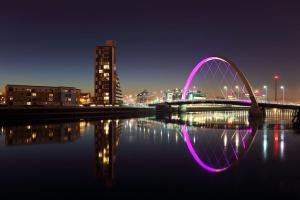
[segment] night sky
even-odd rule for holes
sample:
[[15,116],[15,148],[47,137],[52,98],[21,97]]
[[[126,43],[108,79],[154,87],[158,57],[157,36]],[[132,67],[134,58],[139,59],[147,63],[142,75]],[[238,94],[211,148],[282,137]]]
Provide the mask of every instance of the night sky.
[[125,1],[102,0],[92,1],[66,1],[52,0],[40,1],[23,0],[15,1],[11,0],[0,2],[0,86],[2,90],[6,83],[17,84],[57,85],[74,86],[87,91],[93,91],[93,77],[94,65],[93,58],[95,45],[102,45],[106,39],[113,39],[117,41],[117,65],[123,93],[136,93],[145,88],[153,91],[170,88],[183,87],[185,80],[192,69],[201,59],[211,55],[221,55],[229,58],[237,64],[247,76],[254,88],[260,89],[264,84],[269,85],[271,94],[273,85],[272,78],[273,74],[278,73],[281,79],[279,83],[285,85],[287,98],[300,101],[300,86],[299,82],[300,68],[300,3],[283,1],[276,3],[272,1],[191,1],[187,0],[181,1]]

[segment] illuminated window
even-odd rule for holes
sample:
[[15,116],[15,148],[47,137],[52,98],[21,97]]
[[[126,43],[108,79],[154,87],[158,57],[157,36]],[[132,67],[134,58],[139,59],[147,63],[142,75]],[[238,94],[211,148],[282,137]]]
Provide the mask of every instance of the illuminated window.
[[26,89],[27,92],[31,92],[31,89]]
[[53,94],[49,94],[49,97],[53,97]]
[[107,92],[104,94],[107,96],[110,94]]
[[9,97],[9,100],[12,101],[13,99],[13,97]]
[[103,73],[103,70],[99,70],[99,73]]
[[33,95],[34,97],[38,95],[36,93],[32,93],[32,97]]
[[30,105],[31,105],[31,102],[28,102],[25,104]]
[[109,100],[109,97],[107,96],[103,98],[105,99],[103,100]]
[[103,65],[103,69],[110,69],[110,66],[108,65]]
[[104,77],[109,77],[109,73],[104,73]]

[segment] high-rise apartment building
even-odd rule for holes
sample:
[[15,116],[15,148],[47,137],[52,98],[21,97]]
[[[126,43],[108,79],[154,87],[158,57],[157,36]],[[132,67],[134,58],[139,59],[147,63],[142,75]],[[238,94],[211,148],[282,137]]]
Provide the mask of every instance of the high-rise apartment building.
[[120,83],[117,72],[116,59],[116,45],[115,41],[107,40],[104,46],[97,46],[95,52],[95,105],[110,105],[112,106],[119,105],[122,103],[122,94],[120,86]]

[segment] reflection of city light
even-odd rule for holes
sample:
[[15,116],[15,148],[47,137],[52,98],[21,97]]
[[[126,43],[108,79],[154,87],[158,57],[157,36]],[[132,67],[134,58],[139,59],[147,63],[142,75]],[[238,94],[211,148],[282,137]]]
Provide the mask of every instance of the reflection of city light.
[[103,157],[102,156],[102,152],[99,152],[98,155],[99,158]]
[[238,150],[239,144],[239,133],[236,133],[235,140],[235,144]]
[[284,141],[281,141],[280,144],[280,158],[283,159],[284,159],[284,151],[285,145]]
[[227,139],[228,141],[227,137],[227,133],[225,131],[224,137],[223,141],[224,139],[224,147],[227,147]]

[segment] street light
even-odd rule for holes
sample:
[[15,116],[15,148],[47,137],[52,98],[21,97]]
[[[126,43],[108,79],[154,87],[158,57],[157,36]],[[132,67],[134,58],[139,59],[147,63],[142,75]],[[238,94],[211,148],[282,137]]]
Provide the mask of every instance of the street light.
[[265,101],[267,101],[268,97],[268,89],[267,85],[264,85],[263,87],[265,90]]
[[226,94],[225,99],[228,99],[228,90],[227,86],[224,86],[225,94]]
[[238,93],[238,100],[239,98],[239,86],[237,84],[235,87],[238,91],[237,95]]
[[279,79],[279,75],[274,75],[273,79],[274,77],[275,87],[275,103],[277,100],[277,83]]
[[280,88],[282,91],[282,101],[284,104],[285,99],[284,88],[285,90],[284,86],[281,86]]

